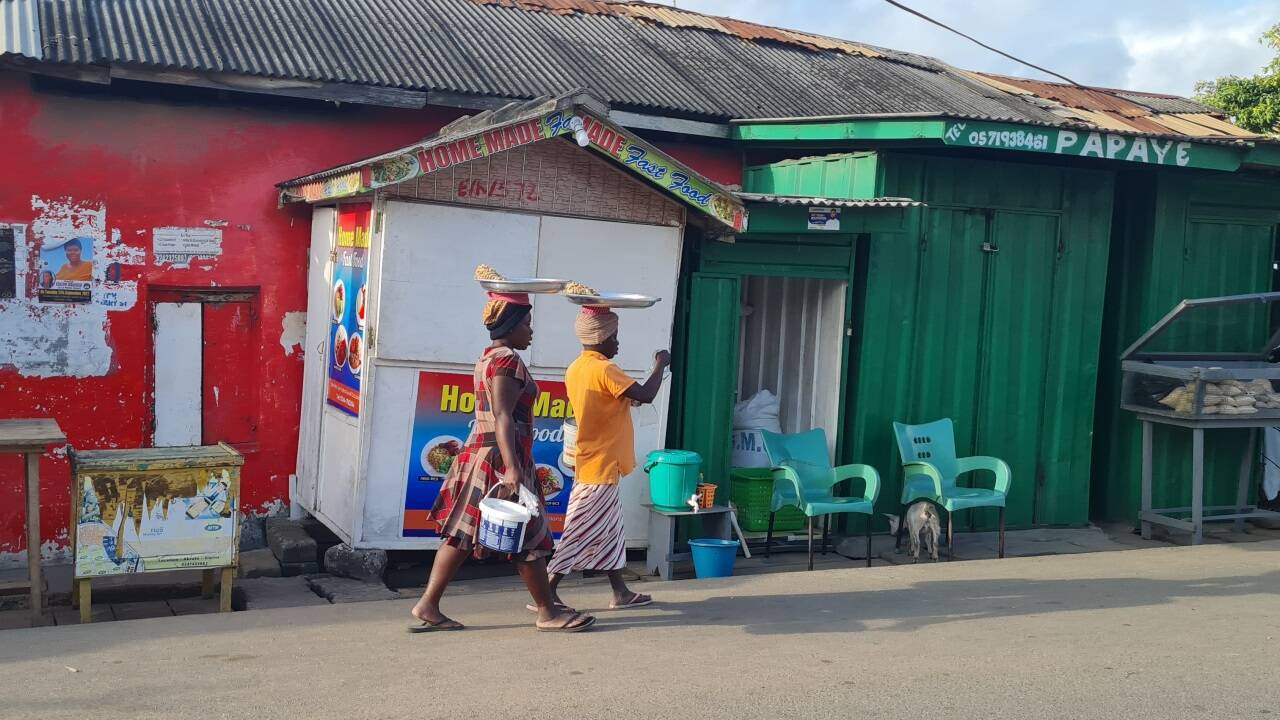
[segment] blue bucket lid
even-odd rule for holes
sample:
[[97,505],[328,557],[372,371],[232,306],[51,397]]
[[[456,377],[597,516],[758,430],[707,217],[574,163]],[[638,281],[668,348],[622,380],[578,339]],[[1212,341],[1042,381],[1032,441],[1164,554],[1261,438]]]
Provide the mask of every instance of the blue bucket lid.
[[663,449],[650,452],[648,456],[648,462],[653,463],[659,463],[671,465],[699,465],[703,462],[701,456],[697,453],[692,451]]

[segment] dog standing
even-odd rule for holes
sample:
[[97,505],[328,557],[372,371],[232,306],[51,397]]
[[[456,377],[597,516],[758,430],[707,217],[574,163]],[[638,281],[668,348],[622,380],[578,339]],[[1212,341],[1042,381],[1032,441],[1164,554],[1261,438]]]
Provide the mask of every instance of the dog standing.
[[940,534],[940,522],[937,509],[933,504],[927,501],[919,501],[909,506],[905,514],[905,521],[910,538],[913,563],[918,561],[922,542],[933,561],[937,562],[939,558],[938,551],[938,546]]

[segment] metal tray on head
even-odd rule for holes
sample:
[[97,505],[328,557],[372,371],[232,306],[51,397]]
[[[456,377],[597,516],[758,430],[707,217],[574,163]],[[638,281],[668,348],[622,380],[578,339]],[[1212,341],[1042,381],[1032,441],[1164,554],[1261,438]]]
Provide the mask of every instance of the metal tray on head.
[[633,293],[602,293],[597,295],[566,294],[565,297],[572,303],[586,307],[625,308],[646,308],[651,307],[661,300],[661,298]]
[[500,280],[479,280],[480,285],[487,291],[502,293],[549,294],[560,293],[569,282],[565,280],[542,278],[511,278]]

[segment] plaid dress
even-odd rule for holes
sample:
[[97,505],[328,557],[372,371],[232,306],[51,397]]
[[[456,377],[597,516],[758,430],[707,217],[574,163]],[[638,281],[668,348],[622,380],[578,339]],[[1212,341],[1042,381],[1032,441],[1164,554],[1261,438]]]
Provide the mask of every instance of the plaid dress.
[[[494,377],[512,377],[522,384],[523,389],[513,414],[526,487],[540,498],[532,455],[533,429],[533,406],[538,394],[538,388],[518,354],[508,347],[488,348],[474,369],[475,423],[462,451],[455,460],[434,503],[431,516],[440,526],[439,533],[446,543],[484,559],[492,552],[475,542],[480,522],[479,503],[505,472],[505,465],[497,443],[496,422],[488,386]],[[530,561],[550,556],[554,549],[544,507],[540,515],[531,519],[526,530],[522,553],[507,557],[517,560]],[[516,501],[504,488],[494,492],[494,497]]]

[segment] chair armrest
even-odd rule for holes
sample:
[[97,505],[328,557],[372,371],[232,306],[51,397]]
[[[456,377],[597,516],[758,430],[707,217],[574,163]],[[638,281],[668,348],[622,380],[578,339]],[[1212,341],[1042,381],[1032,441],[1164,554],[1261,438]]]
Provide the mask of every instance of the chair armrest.
[[903,464],[904,474],[904,481],[916,475],[922,475],[928,477],[934,485],[935,497],[941,498],[943,495],[943,479],[941,474],[935,466],[930,463],[919,461],[914,462]]
[[1011,484],[1011,470],[1006,462],[998,458],[986,456],[972,456],[974,457],[961,458],[957,460],[957,473],[961,474],[979,471],[990,471],[994,476],[994,490],[999,493],[1007,495]]
[[785,465],[772,468],[772,474],[774,481],[774,488],[770,511],[775,512],[786,505],[780,496],[778,490],[780,485],[784,488],[790,488],[796,499],[793,504],[797,507],[801,507],[804,500],[798,475],[794,469]]
[[874,504],[878,498],[881,486],[879,473],[871,466],[863,464],[851,464],[834,468],[834,485],[845,480],[856,478],[862,479],[865,483],[863,499],[869,501]]

